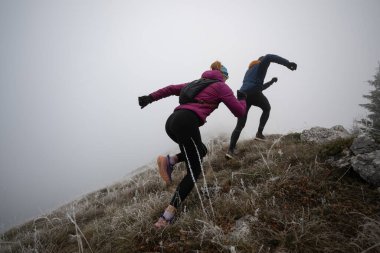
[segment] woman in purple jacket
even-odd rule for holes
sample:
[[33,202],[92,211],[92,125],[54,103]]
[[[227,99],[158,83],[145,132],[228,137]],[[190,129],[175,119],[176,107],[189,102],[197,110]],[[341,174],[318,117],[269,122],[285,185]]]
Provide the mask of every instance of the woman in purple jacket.
[[[167,120],[165,128],[168,135],[174,142],[178,143],[181,152],[173,156],[158,156],[157,161],[160,175],[167,184],[171,183],[171,175],[174,164],[184,161],[186,162],[187,173],[177,187],[170,203],[154,226],[158,228],[162,228],[169,224],[173,219],[177,209],[191,191],[201,172],[201,166],[202,158],[207,154],[207,148],[202,142],[199,127],[205,123],[207,118],[218,106],[222,101],[236,117],[240,117],[244,116],[246,109],[246,105],[244,93],[238,92],[238,101],[235,97],[231,89],[225,82],[228,78],[228,71],[218,60],[211,65],[211,70],[205,71],[200,78],[207,79],[212,79],[216,81],[202,90],[199,94],[195,96],[195,101],[177,106]],[[189,83],[170,85],[154,92],[146,96],[139,97],[139,105],[143,108],[147,105],[153,102],[172,95],[180,96],[180,90]]]

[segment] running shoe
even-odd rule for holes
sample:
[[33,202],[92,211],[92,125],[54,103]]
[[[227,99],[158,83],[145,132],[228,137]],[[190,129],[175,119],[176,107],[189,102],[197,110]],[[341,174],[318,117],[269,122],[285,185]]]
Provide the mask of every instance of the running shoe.
[[173,170],[173,165],[170,164],[170,158],[168,154],[165,158],[165,156],[160,156],[157,158],[158,170],[161,177],[165,182],[166,184],[170,184],[172,183],[172,179],[171,175]]

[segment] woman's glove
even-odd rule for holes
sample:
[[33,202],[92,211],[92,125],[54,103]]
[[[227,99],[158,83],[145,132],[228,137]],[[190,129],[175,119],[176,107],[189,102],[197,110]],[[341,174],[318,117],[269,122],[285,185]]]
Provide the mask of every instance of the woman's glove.
[[149,104],[153,102],[153,98],[149,95],[145,96],[142,96],[138,97],[138,101],[140,106],[141,106],[141,110],[142,109]]
[[271,82],[270,80],[271,84],[272,84],[278,81],[278,79],[279,78],[275,77],[273,78],[272,78]]
[[297,64],[293,62],[290,62],[287,67],[291,70],[293,71],[297,69]]

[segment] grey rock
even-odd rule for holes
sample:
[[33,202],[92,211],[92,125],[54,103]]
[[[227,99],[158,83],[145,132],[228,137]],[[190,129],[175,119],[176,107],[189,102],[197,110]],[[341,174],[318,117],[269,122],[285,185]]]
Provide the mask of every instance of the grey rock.
[[351,167],[351,162],[352,154],[348,148],[346,149],[344,149],[340,155],[332,157],[326,160],[326,163],[334,167],[341,168],[347,168]]
[[327,163],[334,167],[342,169],[343,168],[349,168],[351,165],[351,158],[353,157],[345,157],[335,161],[333,158],[328,160],[326,160],[326,164]]
[[323,143],[337,139],[342,138],[348,138],[351,136],[349,132],[342,126],[338,125],[331,128],[316,127],[310,128],[312,129],[302,131],[301,136],[301,141],[314,142],[319,143]]
[[370,153],[357,155],[351,158],[351,164],[354,170],[355,171],[366,181],[375,186],[379,187],[380,185],[380,150],[377,150]]
[[362,134],[355,138],[350,148],[352,152],[356,155],[361,154],[370,153],[374,151],[380,147],[378,145],[372,137],[367,134]]
[[[347,169],[352,167],[354,171],[358,173],[365,181],[375,186],[380,186],[380,145],[371,137],[368,134],[364,133],[354,139],[351,147],[344,150],[339,154],[332,157],[326,160],[326,163],[338,168],[342,168]],[[350,137],[349,133],[340,126],[335,126],[334,128],[328,129],[317,127],[304,131],[301,135],[301,139],[312,141],[319,143],[337,138],[341,138]],[[335,130],[338,134],[333,133]]]

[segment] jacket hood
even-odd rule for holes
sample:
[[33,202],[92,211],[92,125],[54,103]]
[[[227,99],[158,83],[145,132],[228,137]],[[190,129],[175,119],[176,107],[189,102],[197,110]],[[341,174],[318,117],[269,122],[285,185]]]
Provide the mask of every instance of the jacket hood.
[[224,78],[222,73],[218,70],[208,70],[203,73],[201,77],[203,78],[219,80],[219,81],[224,82]]

